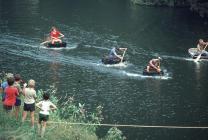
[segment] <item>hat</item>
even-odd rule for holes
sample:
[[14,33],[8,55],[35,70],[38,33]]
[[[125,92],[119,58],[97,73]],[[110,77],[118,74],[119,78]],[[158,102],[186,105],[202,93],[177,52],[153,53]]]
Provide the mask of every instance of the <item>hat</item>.
[[7,73],[6,76],[7,80],[9,78],[14,78],[14,75],[11,73]]

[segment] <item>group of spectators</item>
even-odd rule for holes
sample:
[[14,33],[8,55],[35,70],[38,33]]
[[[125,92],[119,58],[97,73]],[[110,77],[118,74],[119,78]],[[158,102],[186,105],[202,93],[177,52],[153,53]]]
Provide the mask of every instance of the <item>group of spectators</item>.
[[19,73],[14,75],[11,73],[7,73],[6,76],[6,80],[1,82],[1,86],[0,87],[1,89],[3,106],[4,110],[11,116],[15,116],[17,121],[19,120],[19,116],[21,107],[23,103],[21,102],[22,97],[24,97],[24,101],[23,110],[21,121],[24,122],[27,117],[27,113],[30,112],[31,126],[33,130],[34,128],[35,120],[34,116],[35,112],[35,107],[38,107],[40,110],[39,114],[38,129],[38,134],[42,137],[44,136],[46,125],[47,120],[48,122],[49,116],[49,111],[57,108],[51,101],[50,103],[49,97],[50,97],[48,93],[44,93],[43,96],[43,100],[37,103],[35,103],[35,99],[37,98],[35,87],[35,80],[31,79],[28,82],[28,84],[23,82]]

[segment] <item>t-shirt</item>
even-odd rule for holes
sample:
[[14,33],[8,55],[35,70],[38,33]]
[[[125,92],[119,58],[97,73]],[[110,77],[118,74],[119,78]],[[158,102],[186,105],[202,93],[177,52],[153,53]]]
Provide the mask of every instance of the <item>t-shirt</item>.
[[24,103],[28,104],[32,104],[35,103],[35,98],[37,97],[36,92],[33,88],[25,88],[25,94]]
[[42,109],[41,110],[40,113],[45,115],[49,115],[49,111],[51,110],[51,107],[57,108],[56,107],[51,101],[47,100],[42,100],[44,101],[41,101],[35,105],[38,106]]
[[109,56],[113,56],[117,55],[115,46],[114,48],[112,48],[109,54]]
[[1,85],[2,92],[1,90],[2,94],[2,101],[4,101],[5,97],[5,91],[4,91],[7,86],[8,88],[8,84],[7,81],[4,81]]
[[6,96],[4,101],[3,104],[9,106],[13,106],[15,104],[16,100],[16,96],[20,95],[19,94],[17,88],[12,86],[9,86],[5,88],[5,92]]
[[1,86],[3,90],[8,86],[8,85],[7,81],[6,81],[2,83]]
[[19,100],[20,98],[20,96],[22,92],[22,89],[19,83],[18,82],[14,82],[14,88],[15,86],[18,90],[19,94],[17,97]]
[[51,37],[58,38],[60,36],[60,32],[58,31],[52,31],[50,34]]

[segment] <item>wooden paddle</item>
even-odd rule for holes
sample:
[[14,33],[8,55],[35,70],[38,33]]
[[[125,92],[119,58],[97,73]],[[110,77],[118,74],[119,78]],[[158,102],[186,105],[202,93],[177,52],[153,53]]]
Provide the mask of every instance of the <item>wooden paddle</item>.
[[159,75],[160,73],[160,80],[162,77],[161,68],[161,64],[159,59],[159,66],[160,70]]
[[124,56],[127,49],[126,48],[122,56],[120,63],[124,62],[123,61]]
[[39,44],[42,45],[43,45],[43,44],[51,42],[51,40],[46,40],[48,41],[45,41]]
[[208,45],[207,43],[205,47],[201,52],[194,61],[197,62],[198,62],[201,57],[201,56],[203,52],[202,51],[205,50]]
[[50,36],[46,37],[46,41],[45,41],[39,44],[42,45],[46,43],[48,43],[52,41],[50,37],[48,37]]
[[[49,37],[47,37],[47,40],[39,44],[42,45],[43,45],[43,44],[51,42],[53,40]],[[60,36],[60,37],[57,38],[61,38],[65,36],[63,35]]]

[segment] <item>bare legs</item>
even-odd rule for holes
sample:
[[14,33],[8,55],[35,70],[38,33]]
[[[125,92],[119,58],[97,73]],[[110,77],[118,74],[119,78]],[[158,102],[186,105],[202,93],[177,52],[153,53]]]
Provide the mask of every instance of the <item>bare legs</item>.
[[23,111],[22,120],[22,122],[24,122],[27,116],[27,111]]
[[18,120],[19,110],[20,110],[20,106],[15,106],[15,114],[16,120]]
[[[34,111],[32,111],[31,113],[30,111],[31,124],[32,128],[34,128]],[[24,122],[27,116],[27,111],[23,111],[22,122]]]
[[60,39],[52,39],[52,44],[54,44],[56,42],[62,43],[62,40]]
[[41,126],[41,122],[38,122],[38,136],[39,134],[42,138],[43,137],[45,132],[46,126],[46,121],[43,121],[42,124],[42,129]]
[[150,66],[147,66],[146,71],[149,72]]
[[30,113],[31,121],[31,125],[34,129],[34,111],[33,111],[31,112]]

